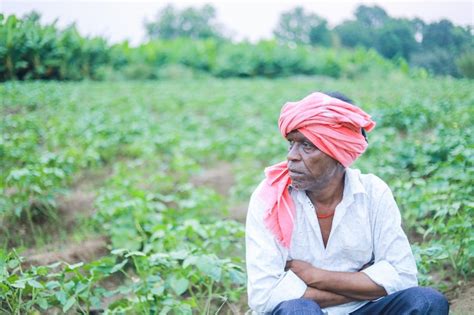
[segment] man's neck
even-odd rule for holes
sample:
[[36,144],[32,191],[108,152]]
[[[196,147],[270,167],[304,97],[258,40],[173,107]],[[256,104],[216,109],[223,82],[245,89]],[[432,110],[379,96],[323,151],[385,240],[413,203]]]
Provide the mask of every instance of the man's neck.
[[310,199],[313,205],[320,206],[327,209],[329,208],[334,209],[337,205],[341,201],[343,196],[344,186],[345,171],[339,173],[325,186],[320,189],[318,189],[311,191],[306,191],[306,193]]

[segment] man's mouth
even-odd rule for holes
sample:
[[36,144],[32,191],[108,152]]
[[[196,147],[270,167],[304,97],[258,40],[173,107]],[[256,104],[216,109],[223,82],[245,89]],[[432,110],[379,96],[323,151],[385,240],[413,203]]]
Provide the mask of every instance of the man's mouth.
[[305,175],[304,174],[304,173],[297,170],[291,169],[288,170],[289,172],[290,177],[297,176]]

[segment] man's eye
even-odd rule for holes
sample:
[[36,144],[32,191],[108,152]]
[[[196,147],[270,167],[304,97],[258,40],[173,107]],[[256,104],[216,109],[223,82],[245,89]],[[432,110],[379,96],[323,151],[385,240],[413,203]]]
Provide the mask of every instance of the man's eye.
[[305,142],[302,143],[302,146],[305,152],[314,152],[312,151],[317,150],[317,148],[313,143],[305,141]]

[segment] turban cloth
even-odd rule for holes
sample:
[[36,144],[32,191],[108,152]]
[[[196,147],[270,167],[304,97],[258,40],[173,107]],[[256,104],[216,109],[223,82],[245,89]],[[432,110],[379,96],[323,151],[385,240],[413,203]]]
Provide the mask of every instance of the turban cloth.
[[[349,167],[366,149],[367,143],[361,132],[362,128],[369,132],[374,128],[375,122],[371,120],[371,116],[359,108],[351,104],[318,92],[311,94],[298,102],[287,102],[282,108],[279,120],[280,133],[285,137],[291,132],[295,130],[299,131],[307,138],[320,150],[339,162],[345,167]],[[266,205],[267,209],[264,220],[267,227],[284,247],[290,247],[295,215],[295,207],[288,188],[291,183],[286,161],[265,168],[265,174],[266,178],[259,192],[259,197]]]

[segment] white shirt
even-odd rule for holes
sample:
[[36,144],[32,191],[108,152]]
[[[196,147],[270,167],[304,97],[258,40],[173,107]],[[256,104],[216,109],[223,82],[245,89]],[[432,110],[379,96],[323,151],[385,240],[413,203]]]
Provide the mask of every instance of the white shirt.
[[[249,306],[258,313],[270,313],[280,302],[303,297],[307,285],[291,270],[284,272],[286,261],[294,259],[306,261],[316,267],[332,271],[356,272],[374,258],[374,264],[362,271],[376,283],[385,288],[388,294],[417,285],[417,271],[414,258],[406,236],[401,227],[400,213],[389,187],[379,178],[371,174],[361,174],[360,171],[347,168],[346,172],[343,199],[336,208],[329,238],[325,249],[314,207],[305,192],[290,188],[292,197],[296,208],[296,216],[290,249],[283,248],[266,227],[263,220],[266,210],[258,196],[261,185],[254,192],[250,201],[246,226],[246,258],[248,281],[248,296]],[[363,306],[369,301],[357,301],[322,309],[326,314],[347,314]]]

